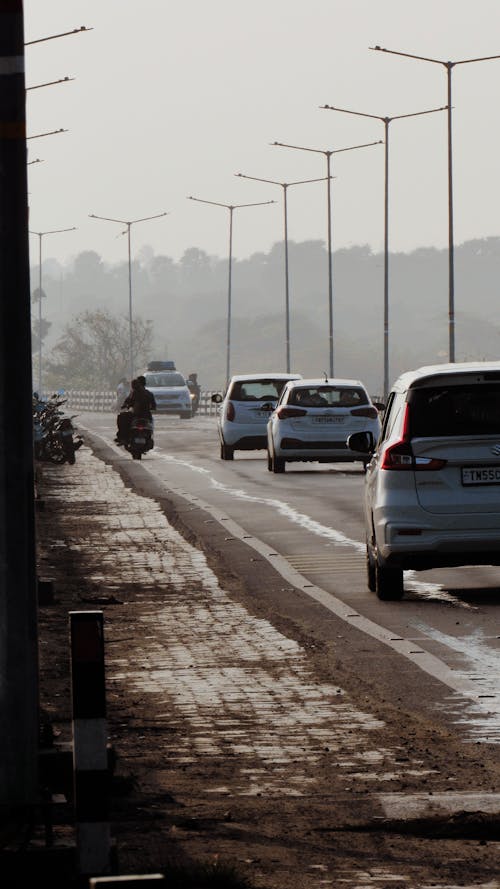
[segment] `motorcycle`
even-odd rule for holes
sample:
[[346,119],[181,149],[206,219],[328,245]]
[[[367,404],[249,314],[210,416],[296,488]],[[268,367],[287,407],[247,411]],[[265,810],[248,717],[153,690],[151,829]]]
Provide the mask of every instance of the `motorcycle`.
[[75,453],[83,444],[82,436],[75,436],[75,429],[72,422],[75,415],[71,417],[65,416],[60,409],[65,402],[58,393],[45,401],[41,399],[34,392],[33,403],[34,455],[36,460],[47,460],[56,464],[66,463],[75,464]]
[[132,455],[133,459],[140,460],[143,454],[154,447],[153,432],[153,422],[148,419],[140,417],[134,417],[131,423],[128,438],[124,446],[127,451]]
[[75,464],[75,453],[83,444],[83,439],[79,435],[75,437],[75,429],[72,422],[75,415],[71,417],[62,417],[55,429],[55,435],[59,448],[64,455],[66,461],[71,464]]

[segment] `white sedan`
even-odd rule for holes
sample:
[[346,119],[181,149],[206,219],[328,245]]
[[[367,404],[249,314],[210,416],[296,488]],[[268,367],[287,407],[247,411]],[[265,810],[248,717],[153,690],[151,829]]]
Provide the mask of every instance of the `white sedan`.
[[267,444],[266,429],[268,418],[275,407],[284,386],[288,381],[298,379],[300,375],[285,373],[238,374],[231,378],[224,396],[219,393],[212,395],[212,401],[220,405],[217,421],[221,448],[220,455],[222,460],[233,460],[235,450],[245,450],[266,449]]
[[288,383],[284,388],[276,408],[270,417],[267,427],[268,453],[268,470],[277,473],[284,473],[286,462],[314,461],[323,463],[360,461],[365,465],[368,461],[366,453],[354,452],[347,447],[347,438],[355,432],[371,432],[376,442],[381,430],[379,411],[383,405],[372,402],[364,385],[359,380],[330,378],[319,379],[303,379]]

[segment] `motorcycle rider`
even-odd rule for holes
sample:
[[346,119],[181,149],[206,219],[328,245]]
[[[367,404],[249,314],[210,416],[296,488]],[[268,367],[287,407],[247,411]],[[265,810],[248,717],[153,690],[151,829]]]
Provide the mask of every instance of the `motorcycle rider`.
[[156,402],[153,394],[145,386],[146,378],[142,375],[132,380],[130,393],[124,401],[122,406],[122,410],[117,414],[117,435],[114,441],[118,444],[125,444],[128,440],[132,421],[134,417],[140,417],[148,420],[152,422],[152,411],[156,409]]

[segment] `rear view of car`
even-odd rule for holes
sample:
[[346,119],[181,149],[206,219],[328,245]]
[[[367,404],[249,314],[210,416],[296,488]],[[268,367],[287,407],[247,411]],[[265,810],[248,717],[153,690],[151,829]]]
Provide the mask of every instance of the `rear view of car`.
[[213,401],[220,404],[218,416],[218,429],[221,448],[220,455],[222,460],[233,460],[235,450],[250,450],[265,449],[267,445],[266,428],[269,417],[275,407],[284,386],[289,381],[301,378],[297,374],[275,373],[269,374],[237,375],[232,377],[224,397],[218,393],[211,397]]
[[357,431],[370,431],[376,440],[380,431],[380,423],[378,409],[372,402],[365,387],[360,381],[333,378],[304,380],[288,384],[284,390],[276,410],[268,421],[268,469],[274,473],[284,472],[286,462],[297,462],[312,461],[321,463],[367,461],[366,454],[353,452],[347,445],[348,436]]
[[[395,384],[389,398],[379,443],[364,443],[372,457],[367,470],[365,496],[367,543],[368,586],[382,599],[399,599],[403,594],[403,571],[477,564],[500,565],[500,363],[464,363],[423,368],[403,375]],[[363,447],[363,441],[356,435],[349,443],[356,448]]]

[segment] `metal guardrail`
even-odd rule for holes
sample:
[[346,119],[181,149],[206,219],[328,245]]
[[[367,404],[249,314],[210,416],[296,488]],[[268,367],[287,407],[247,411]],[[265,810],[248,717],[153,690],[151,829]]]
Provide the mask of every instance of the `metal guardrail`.
[[[111,412],[116,413],[118,409],[116,393],[111,390],[65,390],[66,405],[68,410],[95,412]],[[197,413],[201,415],[212,416],[216,416],[217,412],[217,405],[211,402],[211,397],[214,390],[201,392],[199,405]],[[49,397],[50,393],[45,393],[44,397]]]

